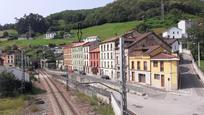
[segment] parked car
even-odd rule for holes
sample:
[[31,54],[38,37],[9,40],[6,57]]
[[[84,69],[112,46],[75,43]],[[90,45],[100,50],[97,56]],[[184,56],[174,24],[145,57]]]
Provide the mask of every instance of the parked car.
[[87,74],[83,71],[78,72],[82,75],[86,75]]
[[102,75],[101,78],[103,79],[110,80],[110,77],[106,75]]

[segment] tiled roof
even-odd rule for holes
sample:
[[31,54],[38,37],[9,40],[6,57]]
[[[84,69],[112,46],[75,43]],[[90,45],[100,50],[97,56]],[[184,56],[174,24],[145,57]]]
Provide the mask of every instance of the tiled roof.
[[96,44],[96,41],[92,41],[94,42],[87,42],[82,46],[90,46]]
[[152,57],[152,59],[174,59],[172,58],[180,59],[176,56],[171,54],[163,53],[161,53],[157,55]]
[[177,39],[175,39],[163,38],[164,41],[170,45],[171,45],[177,41]]
[[98,48],[96,48],[90,51],[92,53],[96,52],[100,52],[100,49]]
[[130,54],[130,56],[135,56],[146,55],[150,55],[151,57],[151,52],[152,52],[157,49],[161,47],[162,46],[157,45],[155,46],[151,46],[145,47],[135,48]]
[[[138,37],[142,35],[143,34],[141,34],[134,30],[132,30],[128,32],[123,35],[121,35],[124,39],[126,41],[135,41]],[[117,36],[106,40],[100,43],[102,43],[113,42],[119,40],[120,36]]]

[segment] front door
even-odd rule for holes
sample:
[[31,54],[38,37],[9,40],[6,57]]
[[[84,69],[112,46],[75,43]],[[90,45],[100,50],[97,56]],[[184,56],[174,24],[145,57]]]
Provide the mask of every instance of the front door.
[[164,75],[161,75],[161,87],[164,87],[165,85],[165,80]]
[[146,83],[146,79],[144,74],[139,74],[139,82],[144,83]]

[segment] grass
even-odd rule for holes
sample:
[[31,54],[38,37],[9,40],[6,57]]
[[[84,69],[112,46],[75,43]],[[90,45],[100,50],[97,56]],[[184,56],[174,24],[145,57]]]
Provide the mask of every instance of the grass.
[[112,109],[111,105],[106,104],[102,103],[99,103],[102,101],[95,96],[90,97],[82,93],[78,92],[77,91],[76,95],[81,101],[89,103],[94,109],[98,114],[103,115],[114,115],[113,109]]
[[25,97],[21,96],[23,97],[13,98],[8,98],[0,99],[0,115],[15,115],[13,114],[17,115],[20,115],[21,113],[21,111],[25,105]]
[[2,47],[11,46],[15,44],[19,46],[25,47],[26,46],[32,45],[33,46],[43,45],[47,45],[51,43],[54,44],[58,45],[61,44],[67,44],[71,42],[71,40],[59,39],[48,40],[46,39],[34,39],[32,40],[16,40],[4,41],[0,42],[0,46]]
[[204,70],[204,60],[201,60],[201,69]]
[[[119,35],[123,34],[128,31],[134,28],[138,24],[141,22],[137,21],[129,21],[131,22],[117,23],[108,23],[103,25],[95,26],[83,29],[83,38],[85,38],[89,36],[93,36],[96,35],[98,36],[103,40],[110,38],[116,35],[116,34]],[[9,46],[16,44],[16,45],[24,47],[30,45],[34,46],[41,45],[48,45],[49,43],[53,43],[57,45],[62,44],[68,44],[72,42],[73,41],[77,40],[76,32],[78,31],[74,30],[72,31],[76,34],[75,35],[73,38],[67,39],[55,39],[49,40],[43,39],[42,35],[40,38],[39,38],[32,40],[18,40],[4,41],[0,42],[0,46],[2,47]]]
[[100,37],[103,40],[107,39],[116,35],[120,35],[123,34],[128,31],[136,27],[140,22],[138,21],[129,21],[131,22],[117,23],[108,23],[103,25],[90,27],[82,30],[83,34],[84,37],[93,36],[95,35]]

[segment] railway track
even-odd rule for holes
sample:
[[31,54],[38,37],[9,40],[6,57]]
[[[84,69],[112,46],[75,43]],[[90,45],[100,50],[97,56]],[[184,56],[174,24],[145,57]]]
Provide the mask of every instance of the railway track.
[[57,105],[58,109],[60,113],[56,114],[59,115],[78,115],[78,114],[74,108],[71,104],[65,97],[65,96],[60,90],[57,86],[56,84],[50,77],[47,73],[43,71],[39,71],[39,72],[43,77],[43,78],[48,86],[51,92],[51,94],[52,94]]

